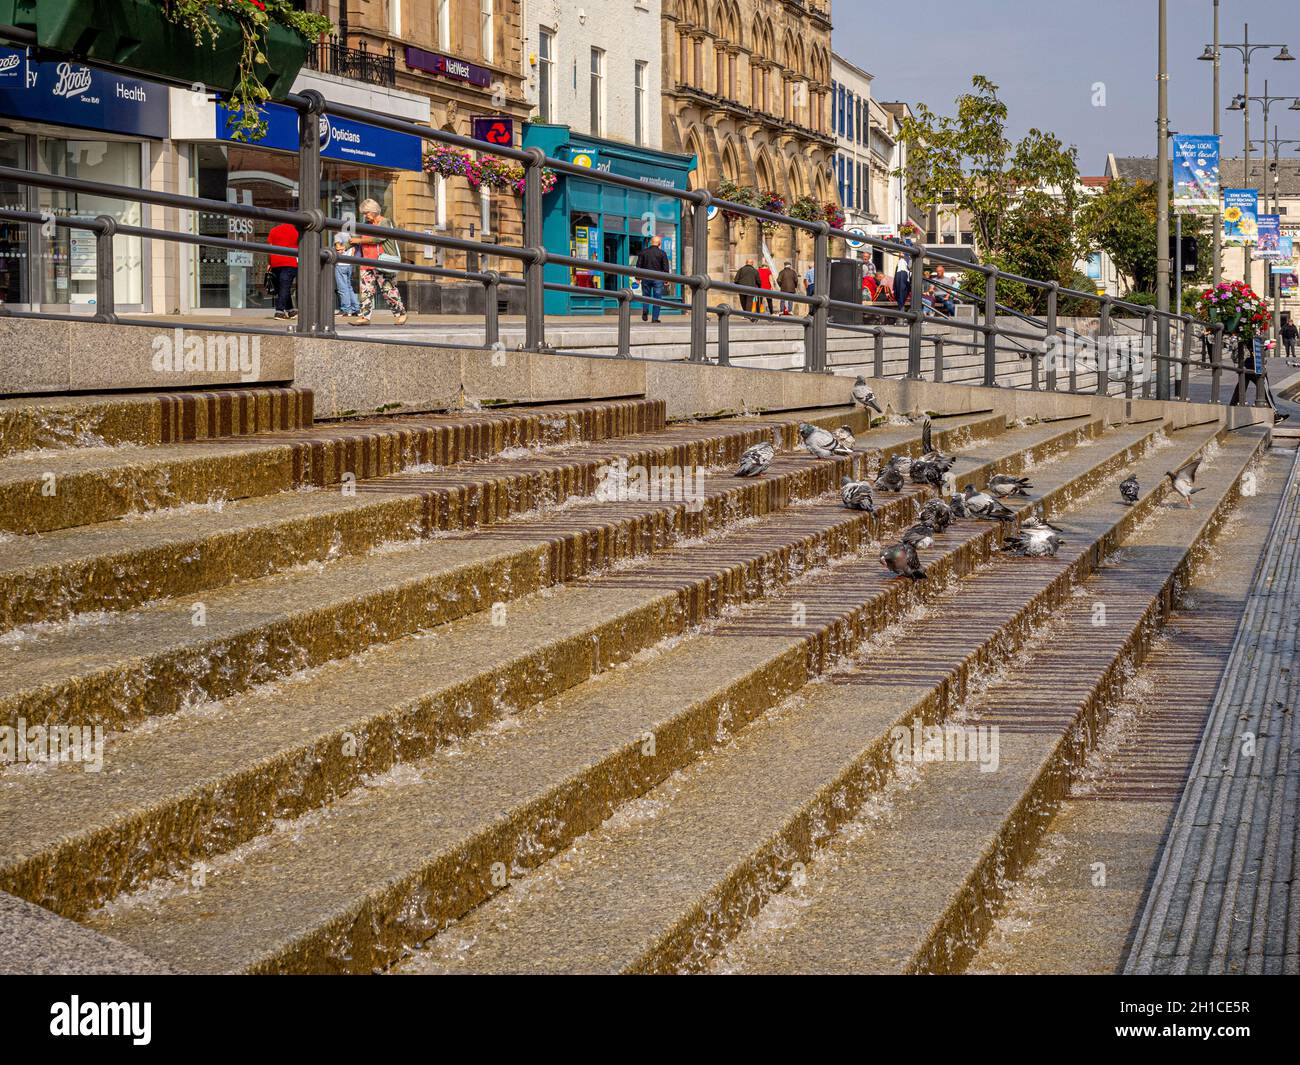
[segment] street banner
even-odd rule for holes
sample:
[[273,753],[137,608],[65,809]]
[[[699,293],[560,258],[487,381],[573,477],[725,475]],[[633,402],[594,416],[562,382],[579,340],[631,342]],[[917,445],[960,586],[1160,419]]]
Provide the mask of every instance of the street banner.
[[1292,235],[1281,235],[1279,239],[1279,247],[1277,256],[1272,262],[1271,273],[1281,275],[1293,274],[1296,270],[1294,240]]
[[1276,260],[1279,256],[1279,247],[1281,235],[1281,218],[1279,214],[1259,214],[1258,219],[1258,226],[1256,246],[1252,258],[1259,260]]
[[1223,242],[1230,246],[1244,246],[1255,241],[1258,228],[1258,190],[1251,188],[1228,188],[1223,190]]
[[1173,138],[1174,207],[1194,213],[1213,214],[1219,205],[1220,187],[1220,137],[1216,135],[1178,135]]

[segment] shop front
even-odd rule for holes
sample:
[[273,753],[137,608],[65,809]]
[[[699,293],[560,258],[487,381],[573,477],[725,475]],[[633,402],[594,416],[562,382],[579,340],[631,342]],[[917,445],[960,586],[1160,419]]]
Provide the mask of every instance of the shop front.
[[[38,62],[24,49],[0,48],[0,166],[136,188],[144,186],[153,161],[163,150],[168,131],[168,91],[165,86],[67,61]],[[88,231],[0,220],[0,302],[21,308],[57,312],[94,311],[96,285],[95,236]],[[49,217],[93,218],[105,214],[126,225],[148,225],[148,209],[137,202],[0,182],[0,202],[5,208],[42,213]],[[148,301],[150,242],[139,237],[120,234],[114,237],[115,298],[118,311],[140,311]]]
[[[539,147],[549,156],[580,166],[636,179],[645,189],[629,189],[560,174],[544,202],[543,239],[546,250],[580,259],[631,265],[652,236],[658,235],[674,272],[682,272],[682,201],[658,191],[667,188],[685,190],[696,164],[692,158],[573,133],[567,125],[525,124],[523,139],[524,147]],[[595,293],[629,286],[638,295],[641,287],[637,280],[599,270],[546,265],[545,280],[592,290],[593,296],[548,290],[545,297],[546,313],[571,315],[613,313],[618,304]],[[669,285],[664,299],[682,300],[680,286]]]
[[[259,140],[247,143],[232,139],[230,115],[219,102],[203,120],[203,130],[196,130],[190,121],[184,133],[194,194],[206,198],[276,209],[299,210],[298,112],[274,103],[264,108],[268,131]],[[376,199],[394,225],[402,226],[402,220],[394,217],[395,188],[401,174],[422,170],[422,139],[416,136],[329,116],[320,122],[321,196],[317,205],[330,216],[360,218],[359,204],[366,199]],[[267,256],[262,253],[199,245],[192,254],[190,302],[195,309],[270,310],[273,300],[266,287]],[[274,223],[203,212],[195,220],[197,233],[263,242]]]

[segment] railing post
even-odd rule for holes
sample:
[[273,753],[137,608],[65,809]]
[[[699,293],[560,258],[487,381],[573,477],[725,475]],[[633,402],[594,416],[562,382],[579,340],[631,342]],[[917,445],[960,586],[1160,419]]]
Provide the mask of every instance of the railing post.
[[525,349],[532,351],[542,350],[545,346],[545,303],[544,276],[546,253],[543,245],[542,208],[542,171],[545,154],[540,148],[534,147],[527,150],[528,158],[525,162],[524,224],[524,245],[533,254],[524,269],[525,291]]
[[1190,370],[1192,362],[1193,334],[1191,319],[1183,319],[1181,323],[1182,337],[1180,365],[1180,374],[1177,387],[1177,396],[1179,400],[1185,401],[1189,398]]
[[985,277],[984,323],[986,328],[984,335],[984,387],[996,387],[996,353],[997,327],[996,320],[997,316],[996,307],[997,279],[995,272],[989,272]]
[[942,336],[936,336],[933,338],[935,367],[933,380],[938,383],[944,381],[944,341]]
[[924,249],[918,243],[911,252],[909,269],[911,273],[910,308],[907,379],[922,380],[921,364],[922,360],[921,354],[924,320],[924,306],[921,279],[924,268]]
[[94,316],[96,321],[111,323],[116,321],[115,304],[115,277],[114,236],[117,230],[117,222],[112,216],[100,215],[95,219],[98,224],[94,232],[96,259],[96,312]]
[[485,344],[490,348],[500,343],[499,315],[499,294],[500,274],[496,271],[487,271],[485,275],[484,287],[485,315]]
[[[1171,361],[1173,354],[1170,332],[1170,320],[1167,315],[1161,314],[1157,327],[1158,333],[1155,341],[1156,359],[1156,399],[1167,400],[1171,398]],[[1148,386],[1144,383],[1143,396],[1148,396]]]
[[1221,323],[1215,323],[1213,331],[1213,339],[1211,345],[1212,366],[1211,403],[1217,404],[1221,403],[1221,371],[1223,351],[1223,327]]
[[880,378],[884,376],[884,347],[885,335],[881,327],[877,327],[874,337],[873,352],[873,377]]
[[815,372],[817,368],[816,345],[816,321],[815,314],[810,313],[805,319],[803,328],[804,334],[804,363],[802,368],[804,372]]
[[334,270],[337,260],[337,254],[328,239],[323,239],[322,264],[320,275],[320,333],[327,335],[336,335],[335,315],[336,311],[336,287],[334,283]]
[[825,221],[817,223],[814,240],[814,276],[813,295],[817,302],[809,309],[813,324],[812,335],[813,348],[810,353],[814,367],[818,372],[827,370],[828,332],[830,291],[829,264],[829,226]]
[[708,324],[708,297],[709,249],[708,214],[711,196],[707,191],[702,191],[700,200],[692,207],[692,275],[704,279],[706,283],[693,285],[691,293],[691,309],[690,362],[707,363]]
[[1078,393],[1078,346],[1079,334],[1077,330],[1072,332],[1068,363],[1068,391],[1072,394]]
[[[618,305],[617,344],[617,353],[619,357],[630,358],[632,311],[631,289],[625,288],[619,290]],[[691,361],[695,361],[693,353]]]
[[[323,224],[324,216],[320,209],[320,128],[327,104],[318,90],[308,89],[301,94],[309,101],[307,107],[298,113],[299,152],[298,202],[301,211],[314,214]],[[318,225],[315,218],[299,235],[297,266],[298,316],[295,330],[300,333],[318,333],[322,326],[322,239],[323,225]]]
[[[1052,281],[1048,289],[1045,325],[1046,329],[1046,345],[1044,355],[1049,351],[1053,354],[1047,366],[1046,377],[1046,389],[1050,392],[1057,391],[1057,361],[1056,354],[1060,347],[1057,343],[1058,320],[1059,282]],[[1035,361],[1032,379],[1032,388],[1037,391],[1039,384],[1039,364]]]
[[1097,342],[1094,351],[1094,358],[1097,376],[1095,393],[1104,396],[1109,395],[1109,365],[1111,353],[1109,341],[1112,336],[1111,317],[1111,297],[1103,297],[1100,312]]
[[718,316],[717,351],[717,365],[726,366],[730,365],[729,350],[729,319],[732,311],[728,304],[721,304],[715,309]]

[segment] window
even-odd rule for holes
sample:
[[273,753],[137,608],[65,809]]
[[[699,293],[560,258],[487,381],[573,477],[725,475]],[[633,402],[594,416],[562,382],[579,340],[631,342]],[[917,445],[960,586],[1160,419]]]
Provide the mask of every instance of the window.
[[480,0],[480,19],[481,53],[483,59],[487,62],[494,62],[493,0]]
[[634,65],[634,144],[643,146],[646,142],[647,111],[646,104],[646,80],[648,67],[646,61],[636,61]]
[[592,47],[590,55],[590,134],[600,136],[604,134],[604,70],[605,54],[602,49]]
[[389,32],[396,36],[400,36],[402,32],[401,5],[401,0],[389,0],[388,5],[388,26]]
[[554,32],[543,27],[539,32],[538,63],[538,120],[544,123],[553,121],[554,103]]
[[445,50],[450,50],[451,42],[450,0],[437,0],[437,22],[436,29],[438,46]]

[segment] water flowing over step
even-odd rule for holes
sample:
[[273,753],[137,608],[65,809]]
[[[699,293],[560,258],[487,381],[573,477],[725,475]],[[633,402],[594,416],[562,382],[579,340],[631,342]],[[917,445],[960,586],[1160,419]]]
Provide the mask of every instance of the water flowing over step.
[[[562,690],[666,636],[674,636],[729,605],[755,599],[836,556],[855,551],[870,531],[865,514],[842,509],[836,492],[831,499],[774,516],[571,587],[511,605],[500,621],[490,613],[467,616],[451,626],[390,644],[193,715],[185,714],[109,745],[115,770],[92,782],[71,772],[1,783],[0,839],[12,840],[0,881],[61,912],[75,913],[172,861],[185,862],[231,845],[267,827],[271,817],[292,816],[354,786],[367,774],[377,773],[509,711]],[[1086,419],[1016,430],[971,449],[959,467],[977,479],[1047,458],[1095,435],[1099,424]],[[912,522],[921,495],[916,489],[882,502],[877,517],[887,527]],[[60,837],[74,802],[84,831],[55,853],[47,848],[51,832]],[[805,458],[790,461],[838,470],[841,464]],[[267,642],[257,637],[249,654],[266,656]],[[1154,429],[1131,431],[1131,441],[1146,440]],[[226,644],[221,662],[228,677],[232,652]],[[373,693],[373,703],[358,705],[357,691]],[[968,429],[960,425],[943,436],[961,437]],[[488,537],[480,531],[466,542],[479,543]],[[108,817],[108,837],[96,827]],[[71,861],[82,871],[68,876]]]
[[[888,582],[873,555],[847,559],[701,633],[597,678],[450,749],[410,774],[404,770],[293,824],[292,830],[253,841],[224,867],[218,859],[200,891],[180,894],[163,887],[140,903],[124,899],[89,920],[92,925],[130,943],[148,942],[154,955],[197,970],[366,970],[389,961],[406,943],[417,942],[494,890],[492,865],[534,865],[717,742],[720,714],[738,725],[799,687],[843,650],[851,649],[924,594],[909,582]],[[1158,426],[1124,430],[1034,471],[1050,510],[1067,503],[1137,459]],[[1002,533],[995,525],[970,523],[951,532],[938,558],[929,563],[935,586],[986,561]],[[653,561],[642,578],[620,574],[629,589],[653,576]],[[657,741],[653,760],[642,755],[648,733]],[[798,603],[804,605],[803,627],[789,623]],[[343,864],[325,857],[344,852],[357,859]]]

